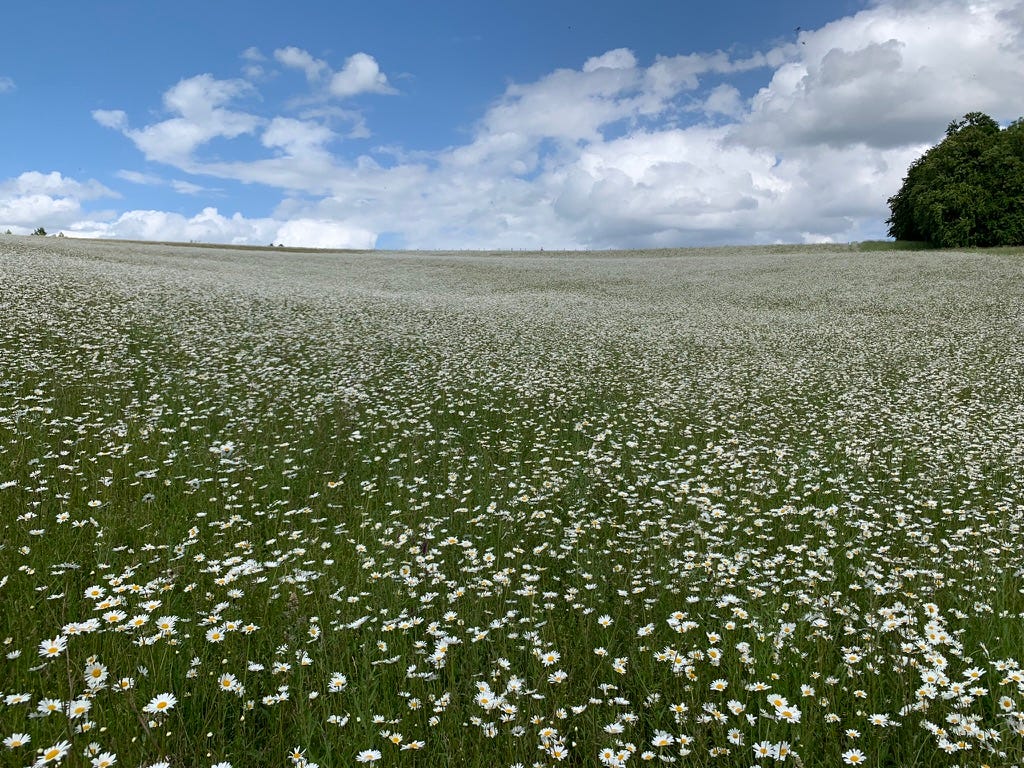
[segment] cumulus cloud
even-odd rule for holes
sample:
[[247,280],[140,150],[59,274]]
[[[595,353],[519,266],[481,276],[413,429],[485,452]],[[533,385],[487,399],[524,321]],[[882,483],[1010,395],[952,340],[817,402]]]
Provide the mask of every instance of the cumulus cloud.
[[330,92],[335,96],[343,98],[349,97],[362,93],[373,93],[390,94],[396,91],[389,85],[386,75],[381,71],[377,62],[371,55],[360,52],[349,57],[340,71],[333,73],[330,80],[329,87]]
[[319,81],[322,75],[329,71],[329,67],[326,62],[315,58],[306,51],[292,46],[274,50],[274,57],[278,62],[287,67],[300,69],[304,71],[307,79],[311,82]]
[[325,248],[347,248],[365,250],[374,248],[376,240],[376,234],[368,230],[337,221],[299,218],[288,221],[279,227],[275,235],[275,242],[287,245],[300,245],[304,247]]
[[201,146],[218,137],[233,138],[252,132],[265,121],[256,115],[230,109],[225,106],[234,99],[251,91],[252,86],[244,80],[218,80],[208,73],[183,79],[165,93],[163,99],[166,109],[177,116],[137,129],[129,128],[126,114],[120,110],[95,110],[91,115],[100,125],[120,131],[134,143],[147,159],[187,168],[192,164],[194,152]]
[[778,67],[769,83],[753,97],[751,108],[735,135],[742,142],[783,148],[820,144],[839,147],[858,143],[880,148],[891,148],[935,139],[952,119],[971,111],[983,111],[1004,122],[1020,115],[1024,101],[1018,80],[1024,58],[1020,0],[984,0],[970,3],[959,0],[941,0],[937,2],[885,3],[802,34],[797,57]]
[[55,172],[45,173],[30,171],[13,178],[0,182],[0,227],[20,233],[24,233],[41,226],[53,231],[69,226],[82,215],[82,202],[105,198],[116,198],[118,194],[94,179],[82,182]]
[[308,82],[314,85],[326,84],[325,95],[344,99],[364,93],[391,94],[396,93],[374,57],[364,52],[358,52],[348,57],[340,70],[334,71],[326,61],[315,57],[306,50],[293,46],[288,46],[274,50],[274,58],[285,67],[303,71]]
[[267,126],[261,137],[261,143],[267,148],[277,148],[292,156],[325,153],[324,146],[335,138],[335,134],[327,127],[317,122],[276,116]]

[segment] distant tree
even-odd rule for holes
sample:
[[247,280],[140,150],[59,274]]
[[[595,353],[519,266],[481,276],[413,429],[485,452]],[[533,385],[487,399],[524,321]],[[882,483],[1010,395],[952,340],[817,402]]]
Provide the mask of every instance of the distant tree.
[[47,234],[44,228],[40,226],[35,230],[32,234],[36,236],[44,236],[44,238]]
[[4,234],[7,235],[11,235],[12,233],[13,232],[9,229],[7,229]]
[[1004,130],[985,113],[973,112],[948,126],[945,139],[912,163],[900,189],[888,202],[890,208],[889,235],[897,239],[926,241],[940,247],[1024,245],[1024,119],[1019,119]]

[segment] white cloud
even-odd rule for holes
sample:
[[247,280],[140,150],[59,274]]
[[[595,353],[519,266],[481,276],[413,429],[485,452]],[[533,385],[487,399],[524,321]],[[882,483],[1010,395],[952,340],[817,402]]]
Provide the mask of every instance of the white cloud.
[[349,57],[340,71],[334,73],[331,77],[329,85],[330,92],[335,96],[342,98],[350,97],[362,93],[371,93],[390,94],[396,92],[388,83],[386,75],[381,71],[377,62],[371,55],[360,52]]
[[703,111],[709,115],[722,115],[734,118],[738,118],[743,115],[745,108],[744,101],[739,90],[730,84],[722,83],[711,90],[703,103]]
[[115,175],[119,178],[132,183],[148,186],[168,186],[180,193],[192,195],[210,191],[207,188],[188,181],[175,179],[168,180],[157,175],[128,170],[119,170]]
[[285,245],[294,245],[317,248],[347,248],[364,250],[373,248],[376,240],[376,235],[369,230],[330,220],[294,219],[280,226],[275,235],[275,242]]
[[148,174],[136,171],[127,170],[121,169],[114,174],[119,178],[132,183],[149,186],[158,186],[166,183],[164,179],[154,174]]
[[172,189],[181,194],[195,195],[205,193],[209,191],[208,188],[187,181],[174,179],[169,182]]
[[80,182],[56,172],[46,173],[30,171],[0,183],[0,228],[21,232],[29,231],[41,226],[53,232],[68,226],[82,215],[82,202],[103,198],[118,197],[116,193],[95,180]]
[[322,75],[329,71],[329,67],[326,62],[315,58],[306,51],[292,46],[274,50],[274,58],[283,65],[292,68],[302,69],[310,82],[318,82]]
[[129,128],[125,113],[120,110],[97,110],[92,113],[94,119],[103,126],[118,130],[134,142],[147,159],[187,168],[192,164],[194,151],[204,144],[218,137],[233,138],[253,132],[264,120],[260,117],[244,112],[228,109],[224,105],[251,90],[252,86],[244,80],[218,80],[208,73],[181,80],[164,94],[165,108],[178,116],[138,129]]
[[325,154],[324,145],[335,139],[335,135],[328,127],[316,122],[276,116],[267,126],[261,137],[261,142],[265,147],[282,149],[287,155],[295,156],[315,154],[320,155]]
[[126,113],[121,110],[93,110],[91,114],[96,122],[105,127],[117,130],[121,130],[127,127],[128,122]]
[[[422,152],[412,148],[346,157],[331,152],[343,121],[368,134],[361,114],[312,108],[295,116],[234,113],[227,106],[245,90],[203,75],[166,100],[176,117],[135,132],[121,112],[99,112],[97,121],[123,131],[149,155],[195,174],[271,185],[289,194],[269,220],[215,219],[190,225],[217,236],[365,246],[385,231],[409,247],[592,247],[863,239],[883,235],[887,197],[896,191],[910,162],[939,138],[948,121],[980,109],[1005,122],[1024,113],[1024,92],[1017,87],[1024,64],[1024,2],[1017,0],[890,0],[813,30],[802,30],[797,41],[737,59],[722,51],[662,56],[644,64],[630,49],[616,48],[530,82],[510,84],[473,126],[470,140],[442,151]],[[279,64],[301,70],[319,90],[314,103],[370,92],[393,92],[374,58],[363,52],[349,58],[339,72],[300,48],[281,48],[273,54]],[[266,154],[253,160],[196,158],[196,149],[212,137],[257,136]],[[136,216],[168,231],[192,220],[156,219],[150,214]],[[765,69],[760,90],[739,90],[757,69]]]
[[1019,75],[1024,64],[1020,0],[941,0],[937,2],[885,3],[802,34],[801,45],[794,47],[798,55],[777,69],[771,81],[753,99],[751,110],[735,136],[743,142],[780,148],[818,144],[840,147],[858,143],[885,149],[937,139],[949,121],[971,111],[985,111],[1000,121],[1012,119],[1024,112],[1024,92],[1019,87]]
[[8,92],[15,90],[15,84],[14,80],[9,77],[4,76],[0,76],[0,94]]
[[609,51],[602,55],[589,58],[584,64],[582,68],[582,72],[592,72],[596,70],[604,68],[613,69],[634,69],[637,65],[637,61],[632,51],[626,48],[620,48]]

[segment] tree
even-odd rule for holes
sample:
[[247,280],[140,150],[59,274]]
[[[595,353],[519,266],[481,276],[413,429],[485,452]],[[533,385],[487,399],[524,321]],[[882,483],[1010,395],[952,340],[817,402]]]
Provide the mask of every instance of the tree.
[[900,190],[888,200],[892,216],[887,220],[889,235],[899,240],[924,240],[941,247],[1024,245],[1024,119],[1019,119],[1003,130],[989,115],[974,111],[949,124],[944,139],[911,164]]
[[44,236],[44,238],[47,234],[44,228],[40,226],[35,230],[32,234],[36,236]]

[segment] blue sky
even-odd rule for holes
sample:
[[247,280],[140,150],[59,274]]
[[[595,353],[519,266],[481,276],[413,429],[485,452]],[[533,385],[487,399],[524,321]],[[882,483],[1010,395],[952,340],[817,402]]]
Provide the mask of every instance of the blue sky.
[[1024,114],[1024,0],[823,0],[675,2],[347,3],[307,0],[289,2],[40,2],[5,7],[5,43],[0,53],[0,227],[24,235],[39,226],[77,236],[370,248],[615,248],[869,239],[885,235],[886,198],[897,190],[910,161],[941,137],[946,124],[968,111],[984,110],[1004,124]]

